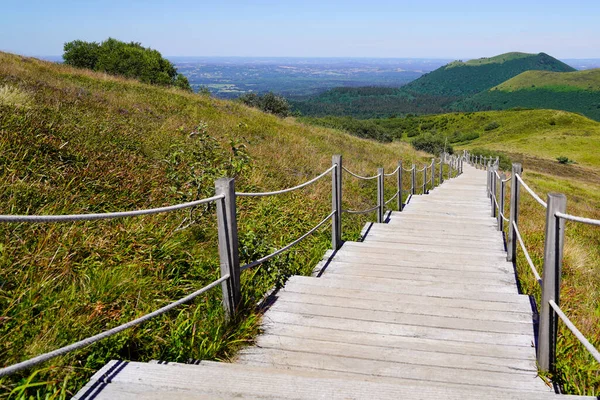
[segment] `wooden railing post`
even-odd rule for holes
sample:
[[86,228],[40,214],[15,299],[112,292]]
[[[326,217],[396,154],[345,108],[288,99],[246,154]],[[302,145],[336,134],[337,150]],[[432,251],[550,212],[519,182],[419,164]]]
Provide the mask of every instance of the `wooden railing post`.
[[342,244],[342,155],[334,155],[332,158],[332,165],[338,165],[332,172],[332,212],[334,212],[332,219],[332,248],[334,251],[339,249]]
[[444,181],[443,176],[443,168],[444,162],[442,157],[440,157],[440,161],[439,176],[439,184],[440,186],[443,182]]
[[508,261],[516,262],[516,254],[517,240],[514,228],[515,223],[518,227],[518,218],[520,195],[519,183],[516,177],[517,173],[519,176],[522,172],[522,168],[521,164],[516,163],[512,164],[510,210],[508,237],[507,260]]
[[492,194],[491,197],[491,201],[492,209],[491,216],[495,218],[497,217],[497,211],[496,207],[497,197],[497,184],[496,167],[492,167],[491,170],[491,190]]
[[505,201],[506,185],[506,176],[503,172],[500,176],[500,189],[499,200],[498,223],[498,229],[499,231],[503,231],[504,225],[504,220],[503,218]]
[[377,202],[378,206],[377,221],[379,223],[384,223],[384,210],[385,206],[384,193],[384,168],[378,168],[377,187],[377,197],[378,201]]
[[448,179],[449,181],[452,177],[452,159],[450,159],[448,163],[448,168],[449,166],[448,173]]
[[237,218],[236,217],[236,200],[234,179],[230,178],[221,178],[215,181],[215,189],[216,195],[225,195],[224,199],[217,201],[218,244],[221,276],[229,275],[229,279],[222,282],[223,299],[222,300],[225,311],[228,318],[232,318],[241,299],[240,284],[240,271],[238,245]]
[[414,195],[415,195],[416,191],[416,168],[415,164],[412,164],[411,177],[411,194]]
[[401,159],[398,163],[397,187],[398,192],[397,203],[398,212],[403,210],[403,193],[402,184],[403,172],[402,161]]
[[427,194],[427,166],[425,165],[423,169],[423,194]]
[[558,316],[549,304],[550,299],[559,305],[562,260],[563,254],[565,221],[555,216],[557,212],[565,213],[567,200],[565,194],[549,193],[547,203],[544,257],[544,267],[542,277],[542,294],[538,338],[537,360],[540,369],[547,371],[554,372],[556,359],[556,348]]
[[431,173],[431,189],[434,189],[435,185],[435,158],[432,158]]

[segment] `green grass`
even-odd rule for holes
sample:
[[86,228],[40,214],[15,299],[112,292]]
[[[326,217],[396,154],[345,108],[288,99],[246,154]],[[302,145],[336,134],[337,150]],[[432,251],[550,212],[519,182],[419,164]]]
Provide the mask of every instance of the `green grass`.
[[[303,182],[330,167],[332,154],[343,154],[346,166],[359,173],[372,174],[378,166],[392,170],[400,157],[410,164],[424,159],[404,143],[382,144],[354,137],[339,131],[300,124],[293,119],[281,119],[235,103],[58,65],[0,52],[0,85],[8,93],[17,93],[28,101],[0,102],[0,214],[56,214],[119,211],[162,206],[210,196],[214,193],[214,180],[223,176],[235,177],[238,191],[275,190]],[[0,224],[0,366],[7,366],[100,332],[150,312],[209,283],[219,276],[214,207],[119,220],[52,224]],[[66,398],[72,396],[96,369],[112,358],[147,360],[229,359],[240,345],[252,342],[260,320],[255,305],[272,286],[281,284],[291,274],[309,274],[331,241],[326,227],[289,252],[242,276],[243,298],[237,319],[225,322],[217,288],[188,305],[94,345],[7,378],[0,379],[0,398]],[[264,256],[301,235],[330,212],[330,180],[325,179],[301,192],[260,199],[239,199],[238,216],[241,263]],[[374,187],[347,179],[344,188],[344,208],[362,209],[374,204]],[[356,238],[367,217],[344,218],[344,239]],[[386,199],[395,192],[389,184]]]

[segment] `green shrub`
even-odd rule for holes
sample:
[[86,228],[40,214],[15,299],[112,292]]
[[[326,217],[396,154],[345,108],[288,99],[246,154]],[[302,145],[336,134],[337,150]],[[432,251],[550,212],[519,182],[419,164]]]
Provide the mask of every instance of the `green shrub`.
[[63,57],[65,64],[80,68],[85,68],[110,74],[138,79],[144,83],[163,85],[171,85],[188,91],[192,90],[188,80],[184,75],[178,74],[176,69],[171,62],[162,57],[160,52],[144,47],[139,43],[133,42],[127,43],[110,38],[101,43],[77,40],[65,43]]
[[485,132],[486,131],[489,131],[497,129],[500,126],[498,122],[494,121],[493,121],[484,127]]
[[556,158],[559,163],[562,164],[572,164],[576,162],[572,160],[565,156],[560,156]]
[[446,138],[438,135],[433,135],[429,133],[425,133],[413,139],[411,143],[415,149],[427,152],[436,155],[443,153],[444,151],[448,153],[453,154],[453,147],[446,143]]
[[254,93],[250,93],[240,96],[238,100],[249,106],[260,109],[263,111],[283,117],[290,116],[290,106],[286,99],[271,92],[269,92],[261,96]]

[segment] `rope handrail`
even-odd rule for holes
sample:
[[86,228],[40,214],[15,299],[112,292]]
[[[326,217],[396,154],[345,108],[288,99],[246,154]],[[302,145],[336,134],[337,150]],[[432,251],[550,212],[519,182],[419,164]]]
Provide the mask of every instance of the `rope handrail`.
[[156,208],[130,211],[86,214],[54,215],[0,215],[0,222],[55,222],[84,221],[121,218],[161,213],[173,211],[193,207],[202,204],[208,203],[224,199],[225,195],[218,195],[212,197],[185,203],[175,205]]
[[396,198],[399,195],[400,191],[396,191],[396,192],[390,199],[385,202],[385,206],[386,205]]
[[504,221],[508,222],[510,221],[504,214],[504,210],[500,210],[500,206],[498,202],[495,193],[494,195],[492,191],[490,191],[490,195],[491,194],[494,201],[499,214]]
[[342,210],[343,213],[354,214],[365,214],[374,211],[379,208],[379,205],[377,205],[373,207],[368,209],[359,211],[351,210]]
[[541,205],[545,208],[547,208],[547,203],[542,200],[523,180],[520,175],[516,174],[515,175],[516,179],[520,182],[529,194]]
[[600,220],[592,219],[583,217],[575,216],[568,214],[558,212],[554,214],[556,217],[571,221],[583,223],[591,225],[600,226]]
[[228,279],[231,275],[227,274],[208,285],[180,299],[141,317],[98,334],[63,347],[43,354],[22,362],[0,369],[0,377],[7,376],[20,370],[28,368],[49,360],[56,357],[87,346],[103,339],[114,335],[134,326],[142,323],[148,320],[165,313],[178,306],[190,301]]
[[334,165],[316,177],[306,182],[291,188],[284,189],[277,191],[252,193],[236,192],[236,196],[247,197],[259,197],[275,195],[287,193],[296,190],[303,188],[312,184],[316,182],[328,174],[328,173],[337,168],[337,164]]
[[414,168],[414,166],[409,169],[401,168],[404,170],[402,171],[408,172],[412,172],[412,171]]
[[342,169],[351,175],[359,179],[368,180],[370,180],[375,179],[379,177],[379,174],[373,175],[375,176],[366,177],[356,174],[349,170],[345,167],[342,167]]
[[287,250],[295,245],[300,242],[319,228],[333,216],[337,211],[333,211],[313,228],[301,236],[297,239],[285,246],[266,256],[240,267],[240,272],[263,263]]
[[393,172],[389,173],[386,173],[383,175],[387,177],[392,176],[394,175],[399,171],[400,167],[399,165]]
[[498,173],[496,169],[493,170],[498,180],[499,178],[500,180],[502,179],[500,175]]
[[425,170],[425,169],[429,167],[425,166],[421,169],[417,169],[416,172],[421,172]]
[[567,327],[576,337],[584,347],[588,350],[598,363],[600,363],[600,353],[585,337],[570,320],[562,311],[558,305],[556,304],[554,300],[549,300],[548,302]]
[[511,176],[506,179],[501,180],[501,182],[505,183],[510,181],[512,180],[512,176]]
[[520,233],[518,229],[517,225],[513,220],[512,224],[514,228],[515,233],[522,249],[530,267],[538,284],[542,285],[542,281],[540,276],[536,269],[530,256],[525,246],[524,242]]

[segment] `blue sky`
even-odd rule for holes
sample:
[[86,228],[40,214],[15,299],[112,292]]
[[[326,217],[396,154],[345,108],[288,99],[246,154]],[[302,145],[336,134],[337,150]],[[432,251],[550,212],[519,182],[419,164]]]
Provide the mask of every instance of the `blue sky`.
[[64,42],[74,40],[101,41],[110,36],[127,41],[136,41],[156,49],[166,56],[263,56],[334,57],[411,57],[464,59],[494,55],[509,51],[544,52],[559,58],[600,58],[600,0],[544,1],[447,1],[437,0],[403,1],[366,0],[242,1],[215,0],[211,1],[69,0],[43,1],[21,0],[0,0],[0,50],[29,55],[61,55]]

